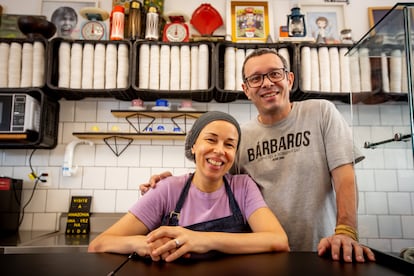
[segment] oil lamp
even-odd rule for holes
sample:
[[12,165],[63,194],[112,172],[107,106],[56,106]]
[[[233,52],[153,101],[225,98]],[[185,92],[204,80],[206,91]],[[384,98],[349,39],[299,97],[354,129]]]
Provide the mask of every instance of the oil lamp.
[[304,15],[300,13],[300,8],[298,7],[293,7],[291,10],[291,14],[286,16],[287,17],[288,37],[302,37],[306,36],[306,28]]

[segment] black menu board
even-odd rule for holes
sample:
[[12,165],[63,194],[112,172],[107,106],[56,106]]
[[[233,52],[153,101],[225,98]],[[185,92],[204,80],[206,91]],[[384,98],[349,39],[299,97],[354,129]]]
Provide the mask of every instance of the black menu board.
[[69,235],[74,234],[88,234],[90,230],[90,211],[92,196],[73,196],[71,200],[67,221],[66,231],[65,233]]

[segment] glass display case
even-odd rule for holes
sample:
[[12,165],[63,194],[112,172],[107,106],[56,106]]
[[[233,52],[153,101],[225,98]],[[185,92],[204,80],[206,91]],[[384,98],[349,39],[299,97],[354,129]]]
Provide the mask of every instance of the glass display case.
[[[413,138],[414,120],[413,111],[414,107],[413,92],[413,69],[411,66],[414,62],[413,44],[414,34],[414,3],[396,3],[383,17],[379,19],[371,29],[348,51],[347,55],[351,58],[359,57],[361,71],[369,69],[371,76],[371,82],[378,84],[374,87],[380,87],[368,93],[359,93],[351,90],[351,95],[352,103],[356,104],[360,103],[369,104],[388,103],[406,101],[409,107],[402,106],[402,122],[407,124],[407,126],[394,127],[395,132],[386,139],[375,141],[367,141],[363,144],[365,148],[372,148],[394,142],[410,142],[410,146],[414,157],[414,143]],[[371,136],[372,140],[379,138]]]

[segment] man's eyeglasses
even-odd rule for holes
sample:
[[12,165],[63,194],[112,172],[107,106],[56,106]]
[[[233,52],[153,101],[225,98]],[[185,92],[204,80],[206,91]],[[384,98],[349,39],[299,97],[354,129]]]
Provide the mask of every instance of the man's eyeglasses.
[[270,72],[263,74],[256,74],[245,78],[245,82],[247,83],[249,87],[253,88],[257,88],[261,86],[263,83],[265,75],[271,82],[277,82],[283,80],[287,71],[285,68],[278,68],[271,71]]

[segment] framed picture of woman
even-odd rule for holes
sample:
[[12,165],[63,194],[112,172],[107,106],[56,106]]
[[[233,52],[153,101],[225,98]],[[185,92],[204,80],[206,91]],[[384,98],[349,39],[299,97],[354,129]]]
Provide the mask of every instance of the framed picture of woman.
[[85,19],[80,16],[79,12],[81,8],[88,7],[97,7],[97,1],[95,0],[81,1],[83,0],[71,0],[67,1],[59,0],[43,0],[41,8],[41,14],[46,16],[48,20],[56,25],[56,36],[65,38],[78,39],[80,38],[80,27],[82,23]]

